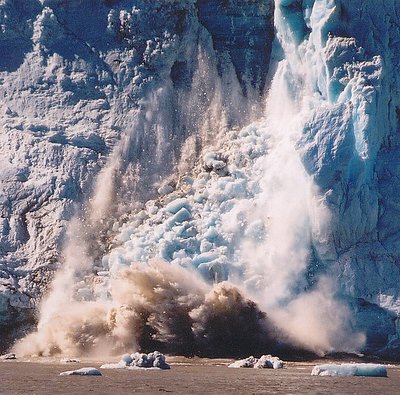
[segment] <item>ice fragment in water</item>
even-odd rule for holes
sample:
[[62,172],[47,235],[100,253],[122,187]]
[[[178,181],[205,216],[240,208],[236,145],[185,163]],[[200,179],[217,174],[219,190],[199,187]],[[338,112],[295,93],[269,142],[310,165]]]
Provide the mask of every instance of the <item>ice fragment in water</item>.
[[343,377],[356,376],[379,377],[387,377],[387,371],[384,365],[376,364],[370,364],[366,363],[354,364],[348,363],[346,364],[330,364],[318,365],[313,368],[311,375],[316,376],[338,376]]
[[271,368],[276,369],[283,368],[283,362],[277,357],[270,355],[263,355],[258,359],[252,356],[248,357],[248,358],[236,361],[227,367],[234,368]]
[[71,371],[67,371],[60,373],[60,376],[70,376],[74,375],[85,376],[102,376],[101,372],[97,369],[92,367],[87,367],[89,368],[83,368],[76,370]]

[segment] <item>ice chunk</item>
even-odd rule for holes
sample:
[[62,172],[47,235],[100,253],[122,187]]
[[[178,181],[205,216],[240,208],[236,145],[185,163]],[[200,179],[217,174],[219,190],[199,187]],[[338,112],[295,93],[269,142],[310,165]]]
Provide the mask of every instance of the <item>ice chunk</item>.
[[147,354],[142,354],[138,353],[132,354],[133,362],[132,360],[131,366],[138,367],[149,368],[170,369],[170,366],[166,362],[165,356],[161,353],[157,351]]
[[0,356],[0,360],[12,360],[16,359],[16,355],[13,353],[7,353],[9,354],[5,354]]
[[316,376],[338,376],[342,377],[355,376],[382,377],[387,377],[387,371],[384,365],[378,364],[372,364],[364,363],[356,364],[348,363],[346,364],[330,364],[318,365],[313,368],[311,375]]
[[102,376],[101,372],[97,369],[92,367],[88,367],[86,368],[82,368],[77,370],[61,372],[60,375],[61,376],[70,376],[74,375],[85,376]]
[[208,152],[203,156],[204,168],[207,171],[216,171],[224,169],[226,167],[227,163],[226,159],[219,153],[213,152]]
[[282,361],[277,357],[275,357],[271,355],[264,355],[259,358],[257,362],[255,363],[254,368],[272,368],[274,369],[283,368],[283,361]]
[[206,253],[202,253],[193,258],[193,265],[197,266],[196,267],[203,263],[206,263],[211,262],[217,259],[218,257],[218,255],[214,253],[210,252],[204,252]]
[[132,357],[128,354],[125,354],[121,357],[120,364],[125,364],[126,366],[131,364],[133,361]]
[[252,356],[249,357],[241,360],[239,360],[234,362],[227,366],[230,368],[254,368],[255,364],[257,363],[257,359]]
[[191,219],[191,215],[189,211],[186,208],[182,207],[179,211],[174,214],[176,215],[174,215],[166,221],[166,228],[169,229],[170,229],[175,225],[179,223],[181,223],[190,219]]
[[248,357],[248,358],[236,361],[227,367],[234,368],[271,368],[276,369],[283,368],[283,361],[278,358],[271,355],[263,355],[258,359],[252,356]]
[[173,192],[174,188],[171,185],[167,184],[162,186],[157,190],[159,194],[159,195],[163,196],[168,194],[172,192]]
[[130,369],[145,368],[170,369],[170,364],[166,363],[166,359],[164,355],[157,351],[148,354],[142,353],[137,352],[131,355],[127,354],[123,355],[119,363],[115,364],[105,364],[100,367],[103,369],[121,369],[128,368]]
[[165,211],[175,214],[183,208],[187,208],[188,206],[188,200],[185,198],[180,198],[172,201],[165,207]]

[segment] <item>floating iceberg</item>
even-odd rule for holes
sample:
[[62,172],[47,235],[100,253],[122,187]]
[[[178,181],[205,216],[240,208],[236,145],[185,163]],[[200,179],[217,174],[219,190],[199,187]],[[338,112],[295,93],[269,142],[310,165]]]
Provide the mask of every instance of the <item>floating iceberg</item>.
[[318,365],[313,368],[311,375],[318,376],[338,376],[342,377],[355,376],[380,377],[387,377],[387,371],[384,365],[376,364],[372,364],[364,363],[356,364],[348,363],[346,364],[330,364]]
[[0,360],[14,360],[16,359],[16,355],[13,353],[7,353],[9,354],[5,354],[0,356]]
[[103,369],[107,369],[144,368],[170,369],[170,365],[166,363],[166,359],[164,355],[157,351],[148,354],[140,353],[135,353],[131,355],[127,354],[124,354],[119,362],[115,364],[105,364],[100,367]]
[[283,368],[283,361],[278,358],[271,355],[263,355],[258,359],[252,356],[248,357],[248,358],[236,361],[227,367],[234,368],[271,368],[276,369]]
[[70,376],[74,375],[83,376],[102,376],[101,372],[97,369],[92,367],[87,367],[89,368],[83,368],[76,370],[62,372],[61,371],[60,376]]

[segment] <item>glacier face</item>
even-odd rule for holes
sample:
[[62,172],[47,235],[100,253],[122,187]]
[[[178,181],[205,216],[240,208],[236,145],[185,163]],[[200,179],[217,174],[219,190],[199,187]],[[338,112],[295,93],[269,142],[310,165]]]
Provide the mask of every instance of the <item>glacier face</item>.
[[[315,175],[317,183],[326,194],[330,210],[334,214],[332,224],[332,249],[326,257],[327,273],[337,278],[343,293],[359,299],[355,303],[357,325],[365,328],[368,342],[375,347],[382,347],[387,340],[393,347],[392,356],[397,356],[398,336],[395,323],[398,312],[398,284],[399,273],[397,240],[398,236],[396,193],[392,194],[392,187],[396,188],[396,177],[399,121],[398,114],[398,61],[393,53],[398,53],[398,20],[399,4],[390,1],[380,5],[373,2],[343,2],[326,2],[332,9],[324,29],[326,34],[322,38],[324,55],[322,68],[323,84],[318,81],[318,89],[326,98],[329,104],[313,115],[305,129],[304,143],[305,151],[305,165]],[[377,305],[383,309],[378,314]],[[366,316],[371,316],[369,325]]]
[[[348,320],[354,329],[367,333],[366,350],[395,358],[398,349],[399,279],[399,242],[397,160],[400,105],[398,66],[400,5],[394,0],[377,5],[374,1],[284,0],[271,1],[164,1],[151,4],[145,1],[64,2],[55,0],[26,2],[3,0],[0,4],[1,31],[0,88],[3,110],[0,140],[2,166],[1,199],[2,210],[0,322],[4,331],[30,322],[32,309],[58,264],[67,224],[74,215],[86,226],[82,255],[101,280],[93,288],[75,275],[77,299],[106,298],[110,274],[131,263],[158,257],[182,267],[196,267],[205,278],[216,281],[239,278],[249,293],[257,287],[267,288],[267,293],[251,295],[266,309],[290,301],[287,314],[295,316],[296,306],[305,307],[294,295],[308,289],[304,302],[318,300],[321,312],[311,317],[321,321],[341,306],[308,297],[318,290],[317,279],[322,275],[337,281],[338,290],[321,289],[328,300],[337,297],[348,302],[353,317],[340,313],[331,320]],[[257,115],[259,96],[265,85],[273,91],[272,71],[277,69],[278,93],[285,87],[287,93],[274,95],[277,126],[273,129],[271,117],[236,131]],[[312,209],[304,215],[297,214],[311,201],[300,189],[311,188],[313,182],[328,213],[316,212],[325,221],[323,238],[312,220]],[[288,127],[280,118],[296,118],[296,131],[287,142],[271,130]],[[270,236],[291,239],[274,250],[268,242],[266,251],[259,247]],[[287,180],[294,168],[292,180],[285,189],[268,192],[270,186]],[[196,160],[203,147],[211,146],[200,161]],[[171,176],[174,172],[183,176],[177,184]],[[291,248],[299,254],[294,259],[289,253]],[[274,149],[288,143],[289,150]],[[322,338],[320,348],[327,347]]]
[[[180,161],[180,172],[192,163],[201,147],[218,129],[245,124],[257,106],[267,70],[258,70],[257,80],[252,80],[251,63],[233,65],[228,50],[239,31],[227,29],[225,40],[215,52],[212,36],[199,21],[200,15],[194,1],[164,1],[151,4],[145,1],[105,1],[94,4],[79,0],[66,3],[61,1],[1,1],[0,6],[1,30],[1,96],[3,105],[1,143],[2,163],[1,204],[1,321],[2,333],[32,320],[32,309],[58,264],[68,221],[77,215],[85,219],[88,199],[92,194],[96,199],[96,176],[102,168],[109,176],[105,178],[108,199],[94,203],[101,218],[105,206],[119,218],[122,214],[110,202],[124,200],[128,207],[135,200],[143,200],[155,194],[161,177],[169,175]],[[267,18],[268,34],[256,39],[267,59],[272,37],[272,2],[255,2],[248,11],[253,17]],[[235,52],[244,60],[253,56],[251,44]],[[218,19],[218,13],[236,12],[241,9],[234,5],[232,10],[221,3],[213,17]],[[96,230],[104,240],[109,224],[97,223]],[[94,240],[94,247],[101,257],[102,244]],[[248,15],[242,11],[242,20],[235,18],[243,25]],[[134,183],[140,177],[147,178],[146,183]],[[117,159],[107,162],[107,157],[113,155]],[[97,239],[90,233],[88,239]],[[236,76],[240,76],[242,88]],[[129,188],[122,188],[128,182]]]

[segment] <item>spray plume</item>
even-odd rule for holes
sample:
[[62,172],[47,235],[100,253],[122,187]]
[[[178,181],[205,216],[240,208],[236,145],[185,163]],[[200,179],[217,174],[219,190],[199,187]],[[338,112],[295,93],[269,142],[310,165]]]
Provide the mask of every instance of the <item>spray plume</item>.
[[222,283],[213,286],[206,283],[193,273],[178,266],[170,265],[160,261],[153,261],[145,269],[142,265],[134,265],[121,271],[111,282],[109,290],[111,298],[107,301],[75,301],[64,306],[63,310],[52,311],[51,318],[38,332],[28,336],[14,346],[17,354],[50,356],[55,354],[103,356],[138,349],[144,350],[159,349],[164,352],[186,355],[204,355],[208,356],[239,355],[249,351],[258,352],[271,348],[272,343],[272,325],[254,303],[244,297],[236,287],[228,283]]

